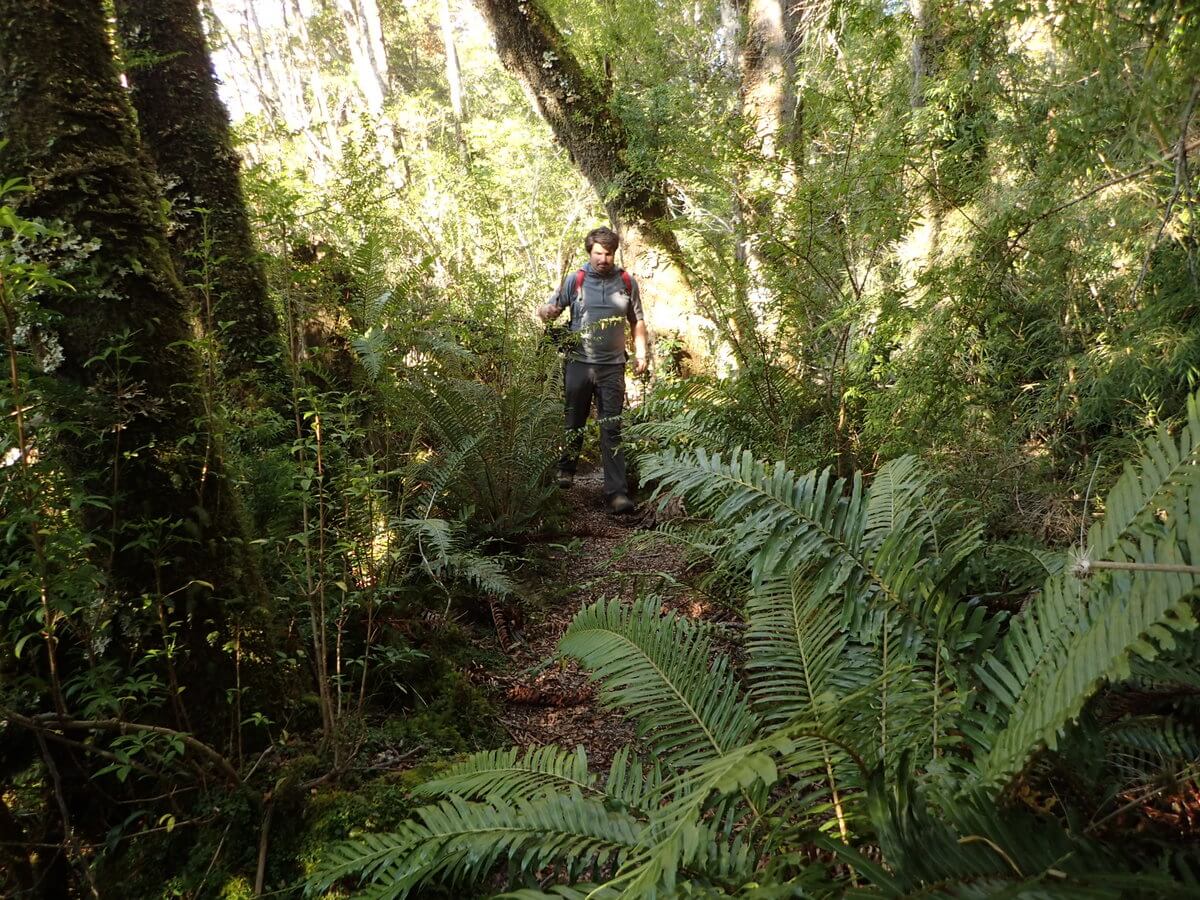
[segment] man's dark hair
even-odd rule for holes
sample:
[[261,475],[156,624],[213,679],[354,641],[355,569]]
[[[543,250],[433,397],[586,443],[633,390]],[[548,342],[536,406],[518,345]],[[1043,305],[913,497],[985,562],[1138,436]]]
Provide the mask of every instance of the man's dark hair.
[[619,236],[610,228],[602,226],[594,229],[587,234],[585,238],[585,251],[590,254],[593,244],[599,243],[603,247],[611,252],[615,252],[620,244]]

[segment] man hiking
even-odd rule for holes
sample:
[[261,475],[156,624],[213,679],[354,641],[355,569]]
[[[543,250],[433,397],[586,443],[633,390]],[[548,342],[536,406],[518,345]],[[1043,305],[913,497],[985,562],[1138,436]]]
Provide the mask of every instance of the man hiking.
[[636,359],[635,371],[640,374],[647,370],[647,331],[637,282],[614,262],[620,238],[610,229],[602,226],[587,233],[584,243],[589,259],[584,268],[568,274],[553,295],[536,310],[540,320],[548,322],[569,308],[570,345],[565,360],[564,377],[567,443],[558,466],[558,485],[565,488],[572,485],[593,396],[597,406],[605,492],[609,509],[616,514],[630,513],[636,506],[629,497],[624,456],[621,447],[621,417],[625,399],[626,321],[632,328]]

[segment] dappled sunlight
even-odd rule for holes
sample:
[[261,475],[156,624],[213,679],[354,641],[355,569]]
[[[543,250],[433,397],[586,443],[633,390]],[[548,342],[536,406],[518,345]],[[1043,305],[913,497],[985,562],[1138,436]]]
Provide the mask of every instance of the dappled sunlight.
[[0,0],[0,407],[0,896],[504,896],[625,899],[674,896],[1171,896],[1195,882],[1200,773],[1196,694],[1200,620],[1200,244],[1197,239],[1200,20],[1187,4],[906,0],[710,0],[686,3],[578,0]]

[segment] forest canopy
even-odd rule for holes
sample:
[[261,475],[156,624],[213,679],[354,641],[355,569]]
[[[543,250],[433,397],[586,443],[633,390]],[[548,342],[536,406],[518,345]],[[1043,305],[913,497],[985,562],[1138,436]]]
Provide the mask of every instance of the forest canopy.
[[[1200,892],[1200,593],[1200,9],[1158,0],[0,0],[0,755],[0,895],[19,897],[991,897],[1187,897]],[[625,401],[569,435],[572,369],[588,340],[589,278],[627,303],[629,366],[606,369]],[[637,503],[611,515],[614,434]],[[612,271],[584,236],[600,225],[620,236]]]

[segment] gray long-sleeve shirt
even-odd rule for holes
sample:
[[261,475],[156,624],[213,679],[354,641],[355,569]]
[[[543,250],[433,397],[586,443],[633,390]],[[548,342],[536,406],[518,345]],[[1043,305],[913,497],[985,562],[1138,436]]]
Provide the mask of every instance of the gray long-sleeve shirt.
[[588,262],[583,269],[585,274],[580,291],[576,292],[577,271],[572,270],[548,301],[559,309],[570,309],[569,329],[576,335],[567,358],[596,365],[612,364],[623,365],[627,359],[625,321],[632,327],[645,319],[637,281],[631,277],[631,290],[627,291],[619,267],[606,276],[599,275]]

